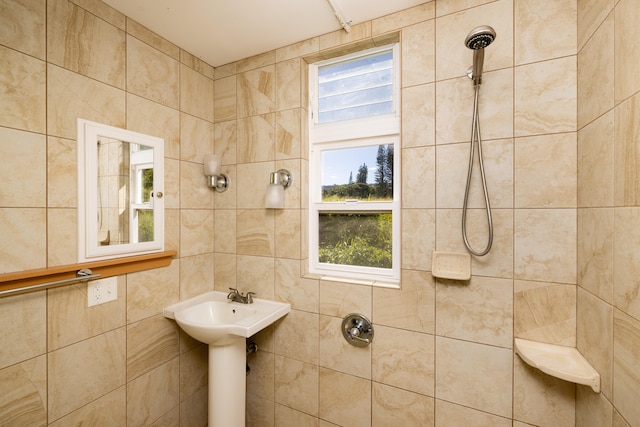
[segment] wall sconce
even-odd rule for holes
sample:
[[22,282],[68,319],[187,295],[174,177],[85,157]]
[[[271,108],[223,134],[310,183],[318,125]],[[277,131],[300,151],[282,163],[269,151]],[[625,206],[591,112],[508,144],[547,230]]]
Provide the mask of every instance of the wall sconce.
[[287,169],[281,169],[276,172],[272,172],[270,175],[270,183],[267,188],[265,203],[266,208],[277,209],[284,209],[284,190],[290,186],[293,180],[292,174]]
[[213,188],[218,192],[223,192],[227,190],[229,185],[229,179],[227,175],[220,173],[221,159],[219,155],[213,154],[206,154],[203,159],[204,167],[204,174],[207,178],[207,183],[208,187]]

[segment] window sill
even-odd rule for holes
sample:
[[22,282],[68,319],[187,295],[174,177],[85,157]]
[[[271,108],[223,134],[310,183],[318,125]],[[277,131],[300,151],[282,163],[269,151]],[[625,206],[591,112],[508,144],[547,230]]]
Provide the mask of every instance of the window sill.
[[352,278],[311,273],[306,273],[308,274],[303,274],[302,278],[313,279],[323,281],[342,283],[357,285],[371,286],[376,287],[396,289],[400,289],[400,281],[386,280],[372,280]]

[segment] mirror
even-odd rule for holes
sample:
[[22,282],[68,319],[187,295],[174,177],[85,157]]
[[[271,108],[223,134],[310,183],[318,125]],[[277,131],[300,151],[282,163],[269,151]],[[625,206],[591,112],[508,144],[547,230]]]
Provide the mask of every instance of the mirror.
[[82,262],[164,251],[164,204],[163,195],[164,173],[164,139],[158,138],[78,118],[78,259]]

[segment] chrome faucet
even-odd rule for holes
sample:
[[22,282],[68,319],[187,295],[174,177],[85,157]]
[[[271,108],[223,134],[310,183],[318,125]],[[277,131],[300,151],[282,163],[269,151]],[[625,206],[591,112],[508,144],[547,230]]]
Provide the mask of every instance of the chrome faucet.
[[231,292],[227,295],[227,299],[230,299],[231,301],[238,302],[244,304],[249,304],[253,303],[253,298],[254,292],[247,292],[247,295],[245,296],[235,288],[229,288]]

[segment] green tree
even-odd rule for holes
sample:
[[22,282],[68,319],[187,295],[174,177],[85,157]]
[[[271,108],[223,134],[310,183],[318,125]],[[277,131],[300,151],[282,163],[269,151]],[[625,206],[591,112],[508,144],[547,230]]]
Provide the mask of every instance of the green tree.
[[359,167],[356,179],[357,184],[358,183],[365,183],[367,182],[368,174],[368,168],[365,162]]

